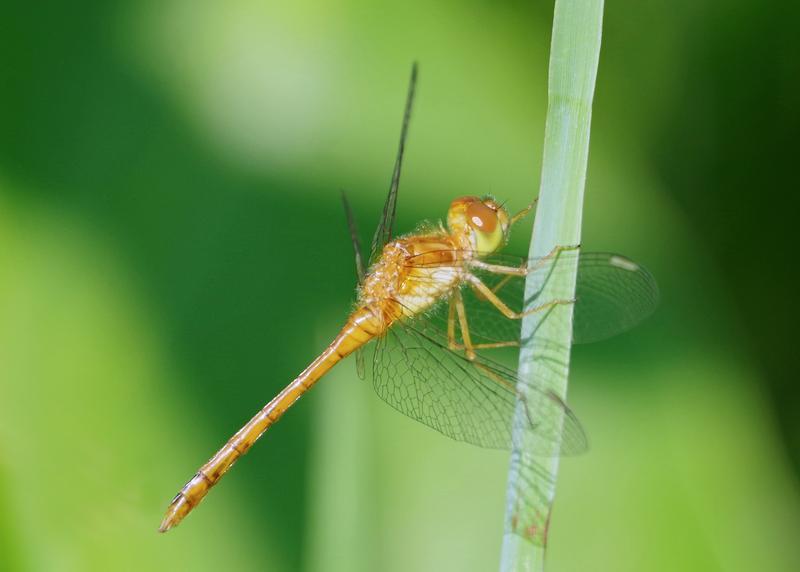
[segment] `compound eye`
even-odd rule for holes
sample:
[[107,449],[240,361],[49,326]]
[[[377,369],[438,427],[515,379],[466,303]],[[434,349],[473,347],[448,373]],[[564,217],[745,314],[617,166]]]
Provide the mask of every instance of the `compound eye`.
[[469,205],[466,210],[467,221],[473,228],[484,233],[490,234],[494,232],[498,222],[497,212],[481,202],[476,201]]

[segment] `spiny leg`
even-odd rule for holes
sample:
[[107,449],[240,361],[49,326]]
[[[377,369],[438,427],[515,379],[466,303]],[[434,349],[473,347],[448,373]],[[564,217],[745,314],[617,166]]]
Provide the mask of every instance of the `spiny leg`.
[[[491,289],[494,293],[498,293],[501,289],[513,279],[516,277],[513,275],[507,275]],[[524,264],[521,268],[525,268]]]
[[[448,319],[448,348],[454,351],[461,351],[466,349],[465,345],[458,342],[455,334],[456,314],[456,309],[455,300],[451,298]],[[470,346],[473,350],[492,349],[511,347],[519,347],[519,341],[502,341],[504,342],[480,343],[471,343]]]
[[[519,346],[519,341],[505,341],[503,342],[481,343],[476,344],[472,344],[472,348],[476,350],[487,349],[495,349],[511,347],[515,347]],[[458,349],[463,349],[463,346],[458,346]]]
[[466,357],[471,361],[475,359],[475,353],[471,342],[465,309],[460,290],[455,290],[454,297],[454,303],[457,315]]
[[532,266],[526,266],[514,267],[487,263],[476,259],[469,262],[474,267],[496,274],[515,276],[525,276],[538,270],[561,253],[561,252],[580,249],[580,245],[560,246],[555,247],[546,255],[540,259]]
[[[492,292],[497,293],[504,287],[513,279],[517,276],[511,275],[507,275],[496,284],[496,285],[492,287]],[[487,299],[481,293],[477,291],[473,287],[473,292],[479,300],[485,301]],[[519,268],[525,268],[524,265]]]
[[449,299],[449,305],[447,327],[448,345],[451,350],[460,350],[464,348],[457,343],[455,332],[456,311],[455,306],[455,294]]
[[485,365],[481,363],[475,363],[475,367],[479,369],[498,384],[504,387],[508,390],[518,393],[517,389],[514,384],[500,376]]
[[575,302],[575,299],[557,299],[531,308],[522,312],[515,312],[506,304],[487,286],[478,278],[473,275],[469,275],[467,279],[474,288],[489,302],[504,315],[511,319],[520,319],[526,316],[549,309],[562,304],[571,304]]
[[[459,292],[451,297],[449,304],[447,326],[448,346],[452,351],[472,350],[495,349],[519,346],[519,341],[506,341],[476,344],[471,342],[471,337],[469,333],[469,327],[465,308],[461,294]],[[466,338],[467,342],[464,344],[459,343],[456,336],[456,320],[457,316],[462,333],[466,329]],[[467,351],[467,357],[472,360],[475,356],[473,350],[471,358],[469,351]],[[459,309],[459,301],[460,303],[460,312]]]
[[531,212],[538,202],[538,196],[528,205],[523,209],[511,217],[509,222],[509,226],[512,226]]
[[[518,346],[520,342],[514,341],[472,344],[464,303],[459,291],[450,300],[449,304],[447,334],[448,338],[448,348],[454,351],[465,351],[467,359],[474,360],[476,356],[473,350],[488,349],[492,349]],[[455,335],[456,318],[458,318],[459,326],[462,332],[462,337],[466,343],[463,344],[459,343]]]

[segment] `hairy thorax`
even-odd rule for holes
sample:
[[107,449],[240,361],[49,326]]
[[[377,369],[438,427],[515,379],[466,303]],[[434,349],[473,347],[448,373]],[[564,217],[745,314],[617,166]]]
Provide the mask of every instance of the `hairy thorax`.
[[446,232],[402,238],[389,243],[385,246],[380,258],[366,277],[359,294],[359,305],[368,307],[385,322],[386,327],[399,318],[412,316],[425,311],[460,285],[466,275],[465,264],[468,254],[458,248]]

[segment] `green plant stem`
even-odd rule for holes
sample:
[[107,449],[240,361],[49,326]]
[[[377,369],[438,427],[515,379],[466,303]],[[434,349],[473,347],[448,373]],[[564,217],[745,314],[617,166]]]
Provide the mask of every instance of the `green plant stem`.
[[[588,158],[591,112],[601,41],[603,0],[556,0],[555,4],[548,81],[548,103],[539,201],[529,254],[533,258],[545,256],[557,247],[580,244],[583,198]],[[543,570],[547,533],[558,468],[558,443],[537,442],[538,436],[530,430],[529,416],[521,399],[514,416],[512,461],[509,473],[505,533],[501,558],[501,570]],[[535,409],[536,394],[527,390],[534,380],[562,398],[566,398],[572,330],[572,305],[560,305],[550,311],[528,315],[522,323],[518,389],[530,408]],[[526,301],[539,291],[538,301],[574,298],[577,271],[577,257],[564,257],[557,262],[565,267],[546,280],[542,273],[532,273],[526,280]],[[552,454],[533,458],[531,450],[542,451],[547,446]]]

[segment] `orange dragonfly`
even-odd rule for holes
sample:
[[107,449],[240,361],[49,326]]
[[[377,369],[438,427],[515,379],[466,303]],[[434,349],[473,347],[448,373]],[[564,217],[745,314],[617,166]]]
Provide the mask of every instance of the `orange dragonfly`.
[[[580,253],[576,247],[561,247],[539,260],[526,260],[496,254],[506,244],[511,228],[533,208],[533,204],[513,215],[491,198],[459,197],[450,204],[446,224],[424,224],[411,234],[393,239],[397,194],[416,83],[417,67],[412,68],[397,157],[383,214],[372,243],[369,269],[365,269],[352,213],[343,195],[351,238],[354,245],[359,283],[355,308],[334,340],[309,366],[233,436],[182,488],[169,505],[159,531],[164,532],[179,524],[242,455],[300,398],[337,363],[355,351],[359,376],[365,375],[364,346],[375,339],[372,363],[373,385],[378,395],[396,409],[454,439],[492,448],[508,448],[511,443],[513,410],[518,399],[516,372],[485,354],[519,349],[520,317],[575,301],[574,342],[583,342],[606,338],[635,325],[653,311],[659,294],[654,280],[646,270],[623,256],[599,253]],[[587,447],[583,428],[564,402],[542,384],[531,388],[538,399],[527,415],[530,427],[546,443],[557,443],[561,454],[578,453]],[[525,276],[532,272],[557,273],[559,258],[579,256],[576,300],[525,301],[523,294]]]

